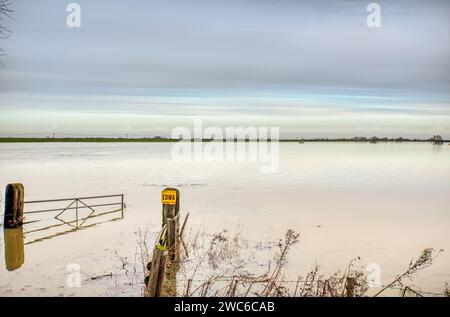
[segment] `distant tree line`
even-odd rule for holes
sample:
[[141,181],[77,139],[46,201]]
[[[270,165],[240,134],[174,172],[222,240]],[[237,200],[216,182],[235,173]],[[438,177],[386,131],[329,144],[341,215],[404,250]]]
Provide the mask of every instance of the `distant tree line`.
[[[306,142],[365,142],[369,143],[388,142],[432,142],[435,144],[442,144],[446,141],[439,135],[435,135],[430,138],[411,138],[397,137],[393,138],[372,136],[372,137],[361,136],[357,136],[349,138],[327,138],[329,137],[321,138],[303,138],[294,140],[301,143]],[[291,139],[283,139],[280,141],[287,141],[285,142],[295,141]]]
[[[54,133],[52,136],[42,137],[0,137],[0,143],[17,142],[176,142],[180,140],[195,142],[203,141],[204,142],[218,141],[229,142],[249,142],[254,141],[258,142],[258,140],[251,140],[247,138],[243,139],[181,139],[157,136],[151,137],[86,137],[57,137]],[[297,142],[301,143],[308,142],[354,142],[367,143],[390,142],[431,142],[438,145],[442,144],[445,142],[450,142],[449,140],[445,140],[439,135],[435,135],[427,139],[422,139],[416,138],[412,139],[400,137],[392,138],[374,136],[370,137],[358,136],[350,138],[324,138],[280,139],[279,142]],[[273,140],[269,139],[267,141],[271,142]]]

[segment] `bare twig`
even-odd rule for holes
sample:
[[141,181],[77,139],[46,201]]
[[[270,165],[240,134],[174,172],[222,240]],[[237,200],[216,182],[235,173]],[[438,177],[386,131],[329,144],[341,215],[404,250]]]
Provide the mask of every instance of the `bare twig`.
[[91,277],[90,280],[96,280],[107,277],[111,277],[111,279],[113,275],[112,272],[108,274],[105,274]]
[[[12,5],[11,1],[7,0],[0,0],[0,39],[6,39],[10,37],[11,33],[12,33],[10,29],[4,25],[5,18],[12,19],[12,15],[13,11],[10,7]],[[5,50],[0,48],[0,57],[6,55],[6,51]]]
[[[396,285],[402,286],[402,282],[404,278],[407,278],[421,270],[428,267],[432,265],[433,261],[437,256],[436,251],[432,248],[428,248],[422,251],[422,252],[416,261],[412,260],[411,261],[406,271],[398,276],[396,279],[383,288],[377,293],[373,296],[376,297],[387,289],[391,288]],[[442,252],[443,250],[438,251]]]

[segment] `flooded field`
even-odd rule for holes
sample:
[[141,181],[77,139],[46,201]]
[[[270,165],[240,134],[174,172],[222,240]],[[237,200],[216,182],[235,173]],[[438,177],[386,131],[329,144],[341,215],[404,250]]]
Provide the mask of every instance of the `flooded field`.
[[[108,296],[141,296],[143,278],[132,270],[142,271],[138,248],[139,234],[148,231],[146,239],[150,245],[161,226],[161,190],[167,186],[177,187],[181,194],[181,214],[190,213],[189,228],[193,230],[218,231],[225,227],[240,228],[242,235],[251,242],[271,243],[282,237],[288,228],[300,233],[300,241],[290,254],[288,271],[293,275],[304,274],[317,262],[324,272],[333,272],[344,268],[352,258],[361,257],[360,267],[376,262],[381,268],[382,283],[387,283],[404,269],[426,247],[444,250],[432,266],[417,275],[414,283],[426,291],[441,292],[446,281],[450,282],[450,149],[448,145],[436,146],[426,143],[359,144],[353,143],[280,143],[279,169],[273,174],[261,174],[259,163],[243,162],[174,162],[171,158],[172,143],[27,143],[23,144],[0,144],[0,184],[3,210],[4,189],[8,183],[21,182],[25,188],[25,201],[118,194],[124,194],[126,207],[123,220],[112,215],[96,226],[41,240],[47,234],[56,232],[36,232],[25,235],[25,249],[25,262],[17,271],[7,271],[5,267],[3,232],[1,238],[0,295],[5,296]],[[82,286],[73,288],[67,286],[67,266],[72,263],[78,264],[82,274]],[[57,214],[47,213],[24,225],[25,231],[38,227]],[[128,263],[129,272],[123,270],[124,262]]]

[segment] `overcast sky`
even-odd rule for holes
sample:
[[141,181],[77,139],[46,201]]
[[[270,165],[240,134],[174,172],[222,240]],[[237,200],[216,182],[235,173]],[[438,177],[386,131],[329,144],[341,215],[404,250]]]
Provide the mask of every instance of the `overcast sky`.
[[40,1],[13,0],[14,19],[6,22],[14,34],[8,40],[0,40],[0,46],[8,50],[8,56],[1,57],[4,67],[0,68],[0,135],[48,134],[99,135],[133,135],[140,136],[169,135],[172,128],[179,125],[192,126],[194,118],[204,118],[204,125],[235,126],[279,126],[284,137],[343,136],[363,135],[427,137],[437,133],[450,139],[450,0],[417,1],[413,0],[380,1],[382,22],[381,28],[369,28],[366,23],[368,1],[360,0],[311,1],[287,0],[144,0],[140,1],[86,0],[73,1],[81,5],[81,29],[71,29],[66,26],[66,5],[72,1]]

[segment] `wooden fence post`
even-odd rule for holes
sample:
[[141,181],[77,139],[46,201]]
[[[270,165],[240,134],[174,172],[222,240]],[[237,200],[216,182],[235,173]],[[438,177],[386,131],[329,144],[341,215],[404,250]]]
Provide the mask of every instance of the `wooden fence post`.
[[23,223],[24,194],[24,188],[22,184],[16,183],[14,184],[8,184],[6,188],[5,195],[5,200],[4,223],[3,222],[4,228],[14,228],[21,227]]
[[156,293],[158,285],[159,269],[160,271],[161,264],[161,260],[163,252],[161,249],[156,247],[153,252],[150,273],[148,281],[147,290],[147,296],[152,297],[156,297]]
[[161,199],[163,206],[163,222],[162,226],[167,225],[167,239],[168,243],[169,259],[173,262],[178,259],[177,255],[179,251],[178,243],[179,227],[179,215],[180,195],[178,189],[171,188],[167,188],[162,191]]
[[162,192],[161,196],[162,206],[162,229],[154,250],[152,260],[148,265],[149,273],[145,280],[147,285],[145,295],[149,297],[170,296],[176,296],[176,277],[178,269],[179,253],[179,215],[180,197],[178,189],[170,188],[165,188]]
[[158,280],[156,290],[156,297],[160,297],[165,294],[163,294],[163,289],[165,281],[166,268],[167,258],[167,252],[163,252],[161,256],[160,262],[160,266],[158,274]]
[[175,261],[176,245],[176,221],[172,218],[168,218],[167,221],[168,248],[169,252],[169,257],[171,261]]
[[180,194],[178,189],[170,188],[165,188],[162,192],[163,216],[163,226],[167,224],[167,242],[168,256],[166,265],[164,295],[167,296],[176,296],[176,278],[178,269],[179,253],[179,247],[178,243],[179,239],[179,223]]
[[6,188],[5,195],[4,223],[3,221],[5,241],[5,257],[7,270],[11,271],[20,268],[24,262],[24,247],[23,226],[24,188],[22,184],[17,183],[15,184],[8,184]]

